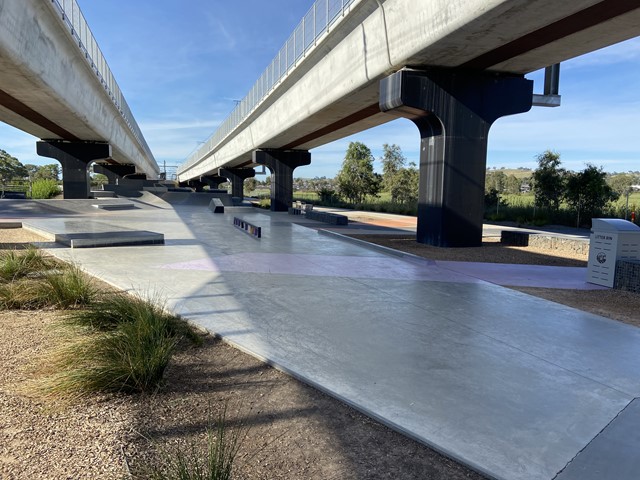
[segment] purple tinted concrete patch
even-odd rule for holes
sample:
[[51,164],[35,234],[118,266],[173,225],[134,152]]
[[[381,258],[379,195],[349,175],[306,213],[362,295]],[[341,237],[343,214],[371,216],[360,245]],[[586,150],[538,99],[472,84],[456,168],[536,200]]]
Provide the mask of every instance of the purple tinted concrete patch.
[[219,269],[213,260],[209,258],[205,258],[196,260],[184,262],[180,262],[159,266],[163,269],[178,270],[210,271],[211,272],[219,273]]
[[285,275],[362,278],[384,278],[392,280],[432,281],[466,283],[476,283],[484,281],[504,286],[521,286],[584,290],[594,290],[606,288],[585,282],[587,268],[571,267],[561,267],[484,263],[476,263],[406,259],[400,260],[382,255],[369,257],[264,253],[247,252],[214,258],[207,258],[163,265],[159,268],[178,270],[199,270],[217,272],[267,273]]
[[595,290],[605,288],[586,282],[587,269],[580,267],[560,267],[528,265],[485,263],[454,262],[448,261],[436,261],[438,267],[469,276],[502,286],[520,286],[585,290]]
[[398,280],[431,281],[467,283],[477,283],[481,280],[440,267],[431,261],[404,261],[385,256],[343,256],[259,253],[248,252],[241,254],[235,254],[212,259],[208,258],[162,265],[160,268],[178,270],[202,270],[218,272],[265,273],[288,275],[319,276],[326,277],[375,278]]

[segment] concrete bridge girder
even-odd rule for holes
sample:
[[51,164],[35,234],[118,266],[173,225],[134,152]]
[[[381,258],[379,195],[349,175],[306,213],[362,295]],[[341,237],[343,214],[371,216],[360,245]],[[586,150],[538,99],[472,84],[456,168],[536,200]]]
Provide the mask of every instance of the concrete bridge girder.
[[109,143],[111,147],[111,155],[117,162],[132,163],[141,171],[156,179],[161,170],[143,140],[137,139],[76,43],[52,2],[36,0],[0,1],[0,86],[0,120],[42,139],[60,139],[74,142],[93,141]]
[[[521,0],[471,0],[464,2],[445,0],[418,2],[414,0],[363,0],[355,3],[342,23],[334,27],[329,35],[320,39],[304,58],[232,133],[193,164],[180,171],[180,178],[187,179],[209,174],[221,167],[242,165],[250,160],[253,151],[259,149],[310,149],[389,121],[393,118],[375,110],[379,95],[379,80],[407,66],[486,69],[523,74],[637,35],[640,29],[630,26],[636,19],[640,20],[640,7],[630,11],[633,2],[621,2],[619,7],[595,0],[579,0],[561,3],[551,0],[528,2]],[[620,12],[607,13],[617,7]],[[598,13],[592,18],[592,9]]]

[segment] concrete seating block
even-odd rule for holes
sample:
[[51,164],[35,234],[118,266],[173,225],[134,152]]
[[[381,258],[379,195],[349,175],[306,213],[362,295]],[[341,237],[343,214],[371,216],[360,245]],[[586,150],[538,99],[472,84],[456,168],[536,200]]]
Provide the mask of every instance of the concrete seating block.
[[305,218],[322,222],[334,225],[348,225],[348,217],[344,215],[337,214],[326,212],[320,212],[312,210],[305,211]]
[[221,199],[217,198],[212,198],[209,204],[209,209],[214,213],[224,213],[224,205]]
[[530,234],[525,232],[504,230],[506,231],[501,231],[501,243],[505,245],[514,246],[525,246],[525,247],[529,245],[529,238]]
[[118,203],[105,203],[93,204],[92,207],[103,210],[120,210],[135,209],[136,207],[134,203],[124,202]]

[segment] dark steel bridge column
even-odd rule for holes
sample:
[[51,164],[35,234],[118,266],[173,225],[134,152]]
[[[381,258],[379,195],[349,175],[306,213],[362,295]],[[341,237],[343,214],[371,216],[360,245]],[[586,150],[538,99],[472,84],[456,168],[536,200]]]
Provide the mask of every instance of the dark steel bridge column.
[[108,177],[109,184],[116,184],[126,175],[134,174],[136,170],[134,165],[110,164],[103,164],[95,163],[93,166],[94,173],[98,174],[102,174]]
[[74,142],[50,140],[37,142],[37,155],[53,158],[60,162],[62,168],[63,186],[63,198],[68,199],[84,199],[89,198],[90,188],[88,166],[92,161],[110,158],[111,154],[111,146],[107,143],[85,142]]
[[287,211],[292,204],[293,194],[293,172],[295,168],[311,164],[311,157],[309,152],[305,150],[290,150],[264,149],[253,152],[253,162],[259,164],[264,165],[270,169],[271,173],[271,211]]
[[481,245],[488,132],[493,122],[503,116],[529,111],[532,105],[533,82],[521,76],[462,70],[435,69],[426,71],[402,70],[382,80],[380,86],[380,110],[411,119],[418,126],[421,137],[420,174],[417,234],[417,242],[442,247],[469,247]]
[[255,170],[252,168],[219,168],[219,175],[228,179],[232,185],[232,197],[236,197],[241,199],[244,198],[244,194],[243,187],[245,178],[251,178],[255,176]]
[[211,189],[218,189],[221,183],[224,183],[228,181],[227,178],[221,176],[215,175],[206,175],[208,176],[203,176],[200,178],[200,182],[201,181],[208,185]]

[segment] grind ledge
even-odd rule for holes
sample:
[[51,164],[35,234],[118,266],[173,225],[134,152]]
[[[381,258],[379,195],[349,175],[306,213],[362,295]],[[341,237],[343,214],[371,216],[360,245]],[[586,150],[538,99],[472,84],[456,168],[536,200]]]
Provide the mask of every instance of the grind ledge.
[[72,248],[87,248],[143,245],[164,244],[164,234],[143,230],[134,230],[116,226],[101,222],[58,219],[35,219],[23,222],[23,227],[50,240]]

